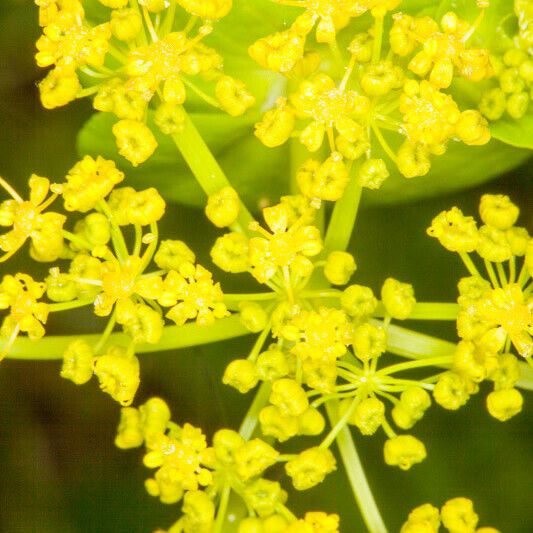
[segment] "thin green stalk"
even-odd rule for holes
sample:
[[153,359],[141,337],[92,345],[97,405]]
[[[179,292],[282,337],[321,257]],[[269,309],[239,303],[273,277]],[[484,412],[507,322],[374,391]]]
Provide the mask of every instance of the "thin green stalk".
[[[172,135],[174,142],[184,158],[198,182],[206,194],[209,195],[216,193],[224,187],[231,185],[220,166],[218,164],[213,155],[196,128],[186,112],[183,131]],[[238,215],[237,224],[241,230],[246,232],[251,221],[253,221],[253,217],[241,201],[239,216]]]
[[349,182],[341,199],[337,201],[333,210],[328,226],[324,243],[324,255],[335,250],[345,250],[349,243],[358,210],[362,191],[362,187],[357,182],[357,165],[354,165],[351,170]]
[[243,420],[239,429],[239,433],[245,440],[249,440],[252,436],[256,428],[258,421],[258,415],[260,411],[267,403],[271,387],[269,383],[263,382],[256,392],[254,399]]
[[[409,316],[409,320],[430,320],[434,321],[439,320],[456,320],[459,309],[459,305],[455,303],[426,302],[415,303],[413,310]],[[382,303],[380,302],[374,314],[375,317],[383,317],[387,314]]]
[[[448,356],[454,353],[457,346],[453,343],[420,333],[395,325],[390,325],[387,334],[387,350],[391,353],[411,359],[422,359],[431,357]],[[519,362],[520,373],[520,377],[516,384],[520,388],[533,391],[533,368],[522,362]],[[379,325],[381,321],[372,320],[372,322]]]
[[[182,326],[166,326],[158,344],[138,344],[135,348],[136,353],[145,353],[190,347],[238,337],[251,334],[248,330],[243,326],[237,314],[227,318],[220,319],[210,326],[199,326],[194,323],[186,324]],[[91,345],[97,343],[102,334],[88,334],[84,335],[72,335],[46,336],[34,342],[26,337],[18,337],[6,358],[14,359],[35,360],[48,360],[61,359],[64,351],[72,341],[80,339],[84,340]],[[115,332],[108,337],[108,344],[128,345],[131,341],[131,337],[121,332]],[[6,341],[0,339],[0,352]]]
[[225,521],[226,515],[229,499],[231,492],[231,486],[227,483],[223,488],[221,494],[220,500],[217,513],[215,526],[214,531],[216,533],[222,533]]
[[[387,530],[371,491],[349,428],[346,425],[337,435],[336,440],[343,463],[355,498],[369,533],[387,533]],[[338,402],[330,402],[326,406],[331,425],[335,427],[338,420]]]
[[84,299],[78,299],[66,302],[59,302],[47,305],[49,312],[59,312],[63,311],[77,308],[93,304],[95,298],[86,298]]

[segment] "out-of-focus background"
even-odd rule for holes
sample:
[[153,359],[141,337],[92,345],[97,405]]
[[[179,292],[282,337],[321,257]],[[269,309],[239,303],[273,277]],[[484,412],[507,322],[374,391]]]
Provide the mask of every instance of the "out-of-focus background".
[[[0,531],[4,533],[146,533],[170,525],[180,512],[178,506],[165,506],[145,493],[143,483],[149,472],[141,464],[141,450],[122,452],[112,445],[120,407],[99,390],[94,380],[80,388],[58,377],[60,363],[5,360],[0,366]],[[531,504],[531,395],[527,395],[525,412],[504,424],[489,417],[484,406],[485,388],[458,412],[448,412],[435,405],[413,432],[427,444],[428,459],[407,473],[385,466],[382,459],[383,436],[355,437],[376,498],[391,531],[397,531],[411,508],[427,501],[440,506],[446,499],[461,495],[473,499],[483,525],[492,525],[507,533],[527,533],[533,530],[533,512]],[[37,11],[31,0],[2,0],[0,7],[0,174],[22,191],[32,171],[59,181],[77,159],[75,144],[77,132],[92,112],[86,100],[52,112],[41,109],[35,85],[42,75],[33,64],[34,43],[38,35]],[[457,259],[425,235],[425,229],[436,212],[454,205],[473,215],[482,192],[508,193],[523,209],[521,224],[532,228],[531,165],[526,165],[486,185],[457,194],[401,206],[362,209],[352,244],[359,267],[354,279],[377,290],[388,275],[414,283],[418,298],[423,301],[454,301],[456,281],[465,273]],[[250,399],[220,384],[221,372],[231,359],[245,355],[253,340],[245,339],[187,350],[150,354],[141,356],[142,383],[136,399],[138,404],[155,394],[167,399],[177,423],[188,421],[205,429],[209,436],[220,426],[237,427]],[[341,469],[316,490],[290,495],[291,508],[300,513],[313,508],[341,513],[344,533],[365,531]],[[208,249],[215,232],[198,228],[201,211],[173,205],[163,225],[163,234],[186,240],[208,265]],[[52,317],[50,332],[88,331],[101,327],[91,315],[74,312]],[[0,265],[0,275],[21,270],[44,275],[47,267],[29,263],[26,248],[10,263]],[[409,324],[424,329],[454,340],[454,325]],[[235,284],[216,272],[224,287],[234,290]]]

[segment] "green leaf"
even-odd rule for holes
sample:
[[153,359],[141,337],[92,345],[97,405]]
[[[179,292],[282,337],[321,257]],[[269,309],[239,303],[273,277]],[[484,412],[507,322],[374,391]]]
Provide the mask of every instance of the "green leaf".
[[[214,155],[245,203],[252,208],[267,200],[274,200],[288,190],[287,168],[288,162],[288,147],[273,149],[266,148],[252,135],[253,123],[259,117],[252,115],[236,118],[218,113],[207,114],[191,113],[191,118]],[[81,155],[101,156],[115,160],[120,168],[126,173],[128,184],[138,188],[155,186],[168,201],[197,206],[205,204],[205,195],[197,183],[171,138],[158,132],[157,128],[149,118],[148,122],[157,139],[159,145],[152,157],[140,166],[134,167],[118,153],[111,129],[117,119],[112,114],[98,113],[89,119],[78,136],[78,150]]]
[[533,111],[529,111],[520,120],[514,120],[510,118],[504,118],[490,124],[491,133],[493,137],[503,142],[516,147],[533,149]]
[[496,140],[493,140],[485,146],[467,146],[461,143],[451,142],[447,151],[444,155],[431,157],[432,165],[428,175],[411,179],[406,179],[389,163],[390,176],[379,191],[370,191],[365,194],[365,200],[372,204],[389,204],[404,201],[416,200],[449,193],[476,186],[510,170],[528,159],[532,155],[529,151],[510,146]]

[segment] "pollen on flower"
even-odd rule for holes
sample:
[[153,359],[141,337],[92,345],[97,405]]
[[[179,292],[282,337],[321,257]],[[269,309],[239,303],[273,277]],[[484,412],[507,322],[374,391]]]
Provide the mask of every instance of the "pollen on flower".
[[[51,69],[39,85],[42,104],[49,109],[65,105],[77,98],[94,95],[94,109],[113,113],[120,119],[113,129],[119,152],[135,166],[147,160],[155,150],[157,143],[147,123],[151,107],[158,110],[153,120],[164,134],[180,133],[183,110],[177,107],[185,102],[189,88],[210,105],[223,110],[234,116],[241,115],[254,103],[254,98],[241,81],[224,74],[222,58],[215,50],[202,42],[212,31],[214,22],[228,14],[232,7],[232,0],[180,0],[172,3],[161,0],[143,0],[136,7],[123,0],[100,0],[101,4],[109,9],[107,19],[96,25],[85,11],[83,2],[79,0],[60,1],[34,0],[39,7],[39,19],[43,34],[37,39],[35,57],[38,66]],[[212,82],[212,96],[199,89],[193,80],[197,76]],[[189,22],[181,29],[183,13],[189,17]],[[176,13],[177,5],[182,13]]]

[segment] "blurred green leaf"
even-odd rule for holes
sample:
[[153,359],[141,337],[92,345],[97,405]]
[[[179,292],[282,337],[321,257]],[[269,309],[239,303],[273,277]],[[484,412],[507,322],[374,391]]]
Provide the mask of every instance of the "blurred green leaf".
[[[288,183],[285,166],[287,159],[287,148],[272,150],[265,147],[251,134],[253,121],[258,118],[252,115],[236,118],[217,113],[209,114],[192,113],[191,118],[215,156],[246,204],[253,207],[266,198],[274,199],[284,192]],[[205,205],[205,195],[194,178],[177,148],[170,137],[159,133],[149,118],[149,122],[157,138],[159,145],[154,154],[148,161],[136,168],[118,154],[111,127],[118,120],[110,114],[99,113],[94,115],[84,126],[78,137],[78,150],[81,155],[99,155],[116,160],[120,168],[126,172],[129,184],[138,187],[156,186],[161,193],[167,200],[189,205]]]
[[493,137],[512,146],[533,149],[533,112],[526,113],[520,120],[514,120],[510,118],[504,118],[490,124],[491,133]]

